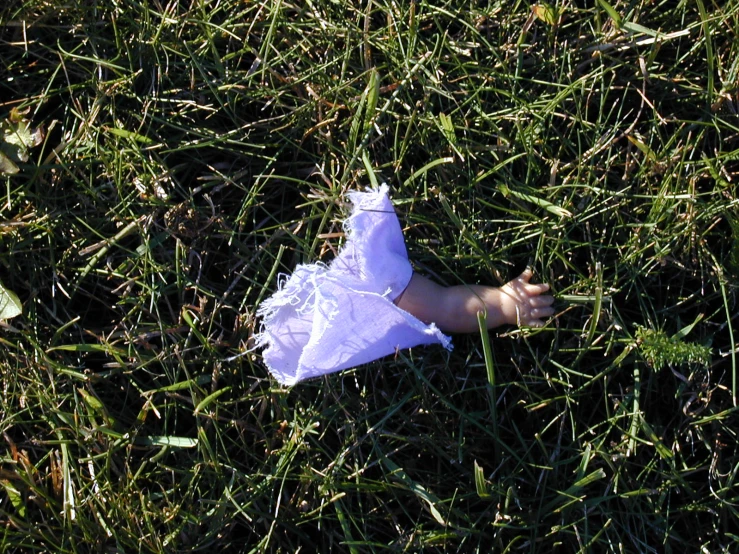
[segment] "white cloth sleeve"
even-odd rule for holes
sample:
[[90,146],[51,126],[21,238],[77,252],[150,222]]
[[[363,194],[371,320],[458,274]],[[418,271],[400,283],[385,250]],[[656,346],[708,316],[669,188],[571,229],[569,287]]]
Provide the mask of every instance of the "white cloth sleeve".
[[291,385],[302,380],[361,365],[393,353],[398,349],[437,343],[451,350],[451,339],[440,332],[434,324],[427,325],[393,304],[393,300],[407,287],[413,273],[407,254],[399,222],[387,194],[388,188],[383,184],[379,189],[363,192],[352,192],[349,196],[353,204],[352,214],[344,224],[348,236],[346,244],[330,265],[312,264],[299,265],[289,279],[281,276],[278,291],[259,306],[257,314],[262,320],[262,329],[256,338],[258,346],[264,346],[263,359],[271,374],[282,384]]

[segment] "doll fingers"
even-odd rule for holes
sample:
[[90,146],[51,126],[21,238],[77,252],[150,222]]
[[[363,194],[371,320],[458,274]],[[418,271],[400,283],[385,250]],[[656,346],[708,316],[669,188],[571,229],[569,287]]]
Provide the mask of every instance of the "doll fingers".
[[521,324],[528,327],[538,328],[546,326],[546,320],[548,320],[550,316],[543,315],[540,317],[535,317],[532,315],[526,320],[522,320]]
[[551,306],[554,302],[554,297],[549,295],[544,296],[537,296],[531,297],[529,301],[531,306],[534,308],[538,308]]
[[528,267],[521,273],[521,275],[516,279],[524,283],[528,284],[530,280],[533,275],[533,271],[532,268]]
[[530,313],[531,318],[538,319],[542,319],[551,317],[554,313],[554,309],[549,306],[538,308],[532,309]]
[[532,284],[526,283],[525,288],[526,293],[530,296],[537,296],[549,290],[549,285],[545,283],[537,284]]

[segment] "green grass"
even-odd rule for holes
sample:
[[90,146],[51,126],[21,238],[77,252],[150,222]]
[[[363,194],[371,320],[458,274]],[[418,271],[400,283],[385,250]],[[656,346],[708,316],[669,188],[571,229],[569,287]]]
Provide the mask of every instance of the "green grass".
[[[14,175],[0,175],[0,283],[20,298],[23,314],[0,322],[0,549],[4,552],[646,552],[732,552],[738,548],[737,281],[739,274],[739,89],[739,1],[574,1],[545,4],[435,0],[305,1],[25,0],[0,7],[0,120],[19,113],[47,134]],[[530,263],[557,294],[558,317],[544,330],[497,329],[487,358],[479,335],[455,337],[455,349],[417,348],[363,367],[283,390],[269,377],[257,351],[232,359],[252,345],[257,305],[297,263],[333,258],[346,209],[346,192],[369,185],[368,166],[390,184],[415,268],[445,284],[503,282]]]

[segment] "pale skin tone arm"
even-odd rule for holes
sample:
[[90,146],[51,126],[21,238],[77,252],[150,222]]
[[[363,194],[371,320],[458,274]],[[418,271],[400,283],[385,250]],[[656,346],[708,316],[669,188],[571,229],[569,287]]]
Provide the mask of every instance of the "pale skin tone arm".
[[554,298],[550,295],[543,295],[550,287],[546,284],[531,284],[532,271],[528,268],[519,276],[501,287],[474,285],[464,285],[445,287],[415,273],[406,289],[395,301],[396,305],[426,323],[434,323],[441,331],[451,333],[470,333],[479,331],[477,312],[486,312],[488,329],[507,324],[536,327],[544,325],[544,320],[555,314],[552,305]]

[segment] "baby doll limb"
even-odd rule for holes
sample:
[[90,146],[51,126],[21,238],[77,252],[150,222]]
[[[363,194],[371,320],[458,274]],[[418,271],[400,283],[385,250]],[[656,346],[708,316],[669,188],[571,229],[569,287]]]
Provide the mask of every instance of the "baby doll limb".
[[457,333],[470,333],[479,330],[477,313],[486,310],[488,329],[507,324],[534,326],[541,326],[545,323],[541,320],[553,316],[554,310],[551,306],[554,300],[551,295],[541,295],[549,289],[548,284],[531,284],[532,270],[526,269],[520,276],[501,287],[466,285],[443,287],[415,273],[406,289],[395,301],[396,305],[426,323],[434,323],[442,332]]

